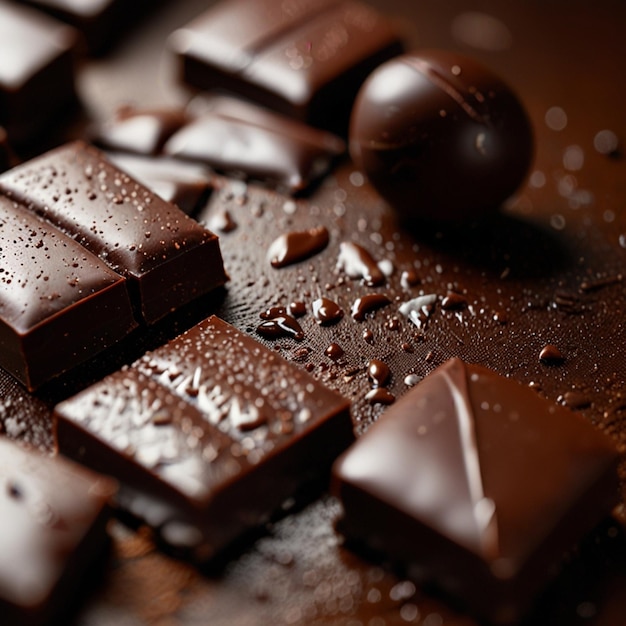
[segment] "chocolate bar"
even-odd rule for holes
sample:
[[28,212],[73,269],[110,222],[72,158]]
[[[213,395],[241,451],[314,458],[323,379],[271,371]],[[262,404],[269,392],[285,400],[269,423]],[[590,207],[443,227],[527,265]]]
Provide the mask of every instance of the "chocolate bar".
[[109,501],[117,490],[114,481],[94,474],[65,459],[48,457],[24,448],[4,438],[0,438],[0,547],[3,556],[0,560],[0,610],[3,624],[8,626],[49,624],[68,617],[69,599],[78,596],[85,575],[94,560],[101,556],[108,542],[106,528],[110,515]]
[[213,558],[243,534],[269,520],[282,504],[308,483],[318,478],[353,438],[348,402],[272,351],[216,317],[211,317],[176,339],[55,407],[57,448],[61,453],[118,478],[122,484],[119,505],[150,524],[164,544],[202,563]]
[[217,237],[172,205],[164,201],[108,162],[99,151],[82,142],[76,142],[60,147],[11,170],[0,176],[0,191],[45,218],[99,257],[128,280],[128,287],[139,318],[150,324],[160,319],[172,311],[224,284],[226,280]]
[[366,5],[358,2],[334,0],[312,0],[284,2],[280,0],[237,0],[220,3],[171,35],[169,46],[179,66],[180,78],[192,87],[207,90],[224,89],[258,102],[270,108],[313,125],[344,134],[354,97],[365,77],[381,62],[399,53],[403,48],[398,36],[388,20]]
[[133,313],[125,279],[111,270],[107,265],[76,242],[22,206],[0,195],[0,365],[31,390],[117,342],[137,326]]
[[11,3],[0,0],[0,126],[4,126],[11,142],[16,144],[33,141],[38,135],[48,133],[51,122],[63,115],[68,107],[77,101],[74,83],[77,35],[74,29],[29,8],[17,6]]
[[348,538],[362,543],[406,566],[409,574],[419,579],[435,579],[440,587],[473,611],[499,623],[519,619],[555,572],[565,552],[612,511],[619,498],[616,444],[577,415],[540,397],[536,392],[480,366],[466,364],[456,358],[446,362],[394,404],[334,466],[334,490],[343,503],[342,529]]

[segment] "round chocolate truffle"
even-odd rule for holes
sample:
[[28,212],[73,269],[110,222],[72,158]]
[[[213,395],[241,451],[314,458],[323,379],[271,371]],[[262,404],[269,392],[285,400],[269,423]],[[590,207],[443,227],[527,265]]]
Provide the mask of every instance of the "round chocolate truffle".
[[353,109],[350,128],[350,151],[353,159],[377,189],[404,217],[441,220],[469,218],[498,207],[518,188],[525,178],[532,160],[533,148],[532,132],[528,117],[518,98],[502,80],[476,61],[453,52],[438,50],[425,50],[400,56],[383,64],[370,75],[359,92]]

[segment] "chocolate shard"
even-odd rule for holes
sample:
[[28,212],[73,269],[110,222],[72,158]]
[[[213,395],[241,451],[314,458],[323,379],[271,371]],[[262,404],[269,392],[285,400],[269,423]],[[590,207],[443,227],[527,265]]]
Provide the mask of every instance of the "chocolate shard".
[[409,573],[419,578],[434,579],[444,591],[462,600],[472,611],[498,622],[514,621],[524,614],[558,567],[565,551],[610,513],[618,498],[617,467],[618,457],[614,443],[579,416],[538,396],[534,391],[482,367],[451,359],[395,403],[381,418],[334,466],[334,491],[342,500],[345,513],[340,525],[348,538],[362,542],[407,566]]
[[198,562],[210,561],[243,534],[267,521],[287,499],[295,495],[305,484],[318,479],[353,438],[348,402],[272,351],[216,317],[211,317],[176,339],[56,407],[56,439],[59,452],[117,477],[122,484],[119,504],[151,526],[164,544]]
[[113,165],[96,149],[82,142],[74,142],[60,147],[4,173],[0,178],[0,191],[42,216],[104,261],[128,280],[129,289],[139,317],[148,323],[154,323],[172,311],[224,284],[226,279],[217,236],[186,215],[177,207],[164,201]]
[[76,102],[76,93],[74,83],[77,34],[72,28],[31,9],[0,0],[0,126],[4,126],[10,141],[16,145],[34,141],[38,136],[49,132],[51,122],[64,114],[68,106]]
[[302,2],[285,3],[280,0],[238,0],[219,3],[171,36],[170,48],[178,63],[181,80],[194,87],[208,90],[223,89],[236,93],[285,114],[321,127],[345,134],[352,103],[359,87],[370,71],[383,61],[403,50],[398,36],[388,20],[366,5],[358,2],[331,0],[306,0]]
[[125,279],[111,270],[107,265],[76,242],[19,204],[0,195],[0,365],[31,390],[93,356],[121,339],[137,326],[133,313]]
[[303,191],[327,172],[334,161],[345,152],[345,142],[335,135],[309,126],[241,100],[220,95],[202,98],[202,113],[171,136],[164,148],[165,154],[179,158],[203,163],[222,173],[244,176],[248,179],[260,181],[292,193]]
[[35,626],[54,623],[64,623],[73,598],[78,596],[83,579],[93,561],[102,554],[108,543],[106,528],[110,515],[109,500],[115,495],[116,487],[114,481],[95,474],[65,459],[48,457],[24,448],[4,438],[0,438],[0,548],[2,555],[0,562],[0,610],[3,625],[11,626],[24,625]]

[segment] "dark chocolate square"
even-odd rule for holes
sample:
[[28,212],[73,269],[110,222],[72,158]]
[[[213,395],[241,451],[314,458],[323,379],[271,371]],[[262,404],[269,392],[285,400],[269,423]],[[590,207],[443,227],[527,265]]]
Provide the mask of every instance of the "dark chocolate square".
[[407,566],[409,573],[419,578],[434,579],[440,587],[475,611],[499,622],[518,618],[558,568],[564,553],[608,514],[618,499],[617,468],[618,457],[614,444],[581,417],[540,397],[535,391],[484,368],[452,358],[394,404],[334,466],[334,492],[341,498],[345,514],[340,525],[348,538],[355,539]]

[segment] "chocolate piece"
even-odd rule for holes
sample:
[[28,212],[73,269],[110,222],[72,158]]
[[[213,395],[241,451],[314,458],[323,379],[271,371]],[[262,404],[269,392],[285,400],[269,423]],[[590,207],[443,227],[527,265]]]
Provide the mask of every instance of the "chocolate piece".
[[267,348],[216,317],[211,317],[175,340],[56,407],[56,435],[59,451],[119,478],[123,486],[120,503],[152,526],[166,543],[200,561],[211,558],[247,530],[267,521],[272,513],[310,479],[320,475],[336,455],[353,439],[349,403]]
[[20,205],[0,195],[0,365],[18,379],[31,390],[109,347],[129,333],[136,325],[124,279],[76,242]]
[[401,51],[402,46],[390,23],[371,8],[358,2],[334,0],[306,0],[299,2],[284,2],[280,0],[239,0],[220,3],[171,36],[170,47],[178,61],[182,80],[194,87],[211,90],[224,89],[237,93],[290,116],[336,132],[345,133],[350,110],[357,90],[365,78],[377,65]]
[[95,129],[93,139],[95,143],[109,150],[133,153],[148,156],[155,156],[160,153],[165,143],[172,135],[189,121],[189,117],[183,109],[173,108],[154,109],[140,108],[132,106],[123,106],[118,109],[113,117],[101,124]]
[[5,127],[11,143],[26,143],[49,130],[50,123],[65,112],[69,104],[74,103],[76,99],[74,84],[75,69],[74,64],[76,34],[73,29],[36,11],[0,0],[0,125]]
[[356,99],[350,126],[350,151],[353,158],[381,194],[407,219],[422,218],[438,220],[470,218],[482,212],[497,208],[521,185],[528,171],[533,155],[533,138],[529,120],[519,100],[501,79],[472,59],[448,51],[426,50],[401,56],[382,65],[369,76]]
[[410,574],[435,579],[444,590],[461,599],[470,609],[497,621],[518,619],[553,574],[565,551],[608,514],[618,499],[617,465],[618,457],[614,444],[577,415],[538,396],[534,391],[485,369],[453,358],[405,394],[334,466],[334,491],[343,501],[344,517],[341,523],[346,534],[407,565]]
[[332,162],[346,150],[344,142],[332,134],[309,127],[303,124],[237,99],[220,96],[205,100],[203,113],[172,136],[164,147],[165,154],[176,157],[204,163],[219,171],[269,183],[292,192],[301,191],[327,172]]
[[107,51],[114,42],[147,10],[151,10],[163,0],[134,0],[130,2],[123,0],[20,0],[47,12],[55,17],[68,23],[77,28],[82,34],[88,50],[91,54],[101,54]]
[[210,196],[212,176],[204,166],[165,158],[155,158],[139,156],[128,154],[110,154],[106,156],[115,166],[126,172],[136,180],[147,187],[165,201],[175,204],[187,215],[191,215],[198,211],[206,202]]
[[0,609],[3,625],[26,625],[33,626],[51,623],[53,618],[67,617],[68,600],[78,595],[84,576],[94,559],[100,556],[107,544],[106,526],[109,516],[108,500],[114,495],[116,488],[114,481],[96,475],[64,459],[47,457],[22,447],[4,438],[0,438],[0,548],[2,555],[0,562]]
[[139,316],[148,323],[153,323],[175,309],[225,283],[226,279],[217,237],[172,205],[165,202],[108,162],[99,151],[81,142],[76,142],[61,147],[0,175],[0,191],[16,199],[57,226],[107,263],[111,267],[128,279],[128,287]]

